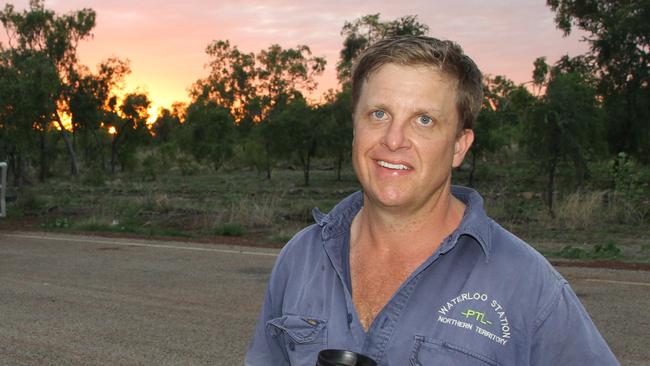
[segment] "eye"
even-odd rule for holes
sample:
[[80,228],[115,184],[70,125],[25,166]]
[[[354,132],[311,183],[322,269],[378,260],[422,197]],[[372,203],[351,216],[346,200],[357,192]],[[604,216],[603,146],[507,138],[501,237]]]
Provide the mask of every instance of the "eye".
[[376,110],[371,113],[371,114],[374,119],[379,120],[383,120],[387,118],[387,115],[385,111],[381,110]]
[[422,116],[418,116],[417,119],[418,124],[422,125],[423,126],[428,126],[432,124],[434,122],[432,118],[426,115],[420,115]]

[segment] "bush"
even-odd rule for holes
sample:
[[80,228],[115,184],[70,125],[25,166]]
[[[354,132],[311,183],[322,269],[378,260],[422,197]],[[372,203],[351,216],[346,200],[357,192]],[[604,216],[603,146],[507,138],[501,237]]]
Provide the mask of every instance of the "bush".
[[99,187],[104,185],[106,178],[106,174],[103,169],[93,167],[83,172],[82,183],[91,186]]
[[244,235],[245,231],[243,227],[240,224],[236,223],[225,223],[220,225],[215,229],[215,233],[216,235],[227,236],[240,236]]
[[160,168],[158,158],[154,155],[147,155],[142,162],[142,179],[145,181],[155,181],[157,178],[157,174]]
[[588,257],[588,252],[583,249],[569,245],[564,247],[557,253],[558,257],[570,259],[583,259]]
[[19,192],[17,198],[15,206],[17,211],[22,214],[32,214],[44,208],[47,204],[45,200],[35,192],[31,190],[27,189]]
[[622,254],[621,249],[617,247],[615,243],[609,242],[605,245],[596,245],[593,252],[592,257],[596,259],[614,259],[619,258]]

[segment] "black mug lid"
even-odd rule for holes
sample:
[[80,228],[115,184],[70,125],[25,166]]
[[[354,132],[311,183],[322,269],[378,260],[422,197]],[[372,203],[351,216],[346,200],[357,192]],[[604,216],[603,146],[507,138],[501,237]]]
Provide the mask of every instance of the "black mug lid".
[[375,361],[368,357],[351,351],[332,349],[327,349],[319,352],[317,366],[375,366],[377,365]]

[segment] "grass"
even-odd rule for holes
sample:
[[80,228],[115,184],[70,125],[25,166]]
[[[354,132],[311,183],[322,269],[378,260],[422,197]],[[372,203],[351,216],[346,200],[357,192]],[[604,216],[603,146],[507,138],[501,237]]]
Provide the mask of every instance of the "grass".
[[[178,168],[148,172],[146,180],[139,174],[109,176],[101,182],[88,175],[76,181],[67,178],[51,178],[47,183],[30,186],[18,192],[18,199],[8,205],[8,218],[0,222],[0,227],[21,228],[15,226],[35,221],[38,228],[49,230],[106,232],[148,236],[167,236],[191,238],[222,236],[240,237],[280,245],[290,239],[297,231],[313,222],[311,211],[315,206],[327,213],[338,201],[360,188],[351,169],[344,170],[342,181],[336,181],[336,174],[325,161],[318,161],[311,175],[311,185],[305,188],[301,170],[287,166],[274,170],[271,180],[251,169],[223,169],[217,172],[208,167],[193,165],[191,174]],[[581,190],[570,189],[569,180],[558,179],[558,189],[554,216],[548,215],[543,192],[543,183],[527,165],[494,164],[478,167],[476,186],[484,197],[486,209],[491,217],[550,257],[581,259],[595,259],[602,258],[650,262],[650,216],[647,195],[631,200],[606,188],[606,178],[594,179],[596,183]],[[454,177],[454,183],[466,185],[467,171],[456,171]]]
[[225,223],[218,226],[215,230],[215,235],[228,236],[234,236],[236,237],[244,235],[245,230],[240,224],[236,223]]

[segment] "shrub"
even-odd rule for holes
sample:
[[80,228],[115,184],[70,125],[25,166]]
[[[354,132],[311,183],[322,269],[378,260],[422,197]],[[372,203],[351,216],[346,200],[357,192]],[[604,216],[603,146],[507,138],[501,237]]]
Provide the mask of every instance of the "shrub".
[[225,236],[240,236],[244,235],[245,231],[243,227],[240,224],[236,223],[224,223],[220,225],[215,229],[215,234]]
[[599,244],[594,247],[594,251],[592,257],[596,259],[614,259],[619,258],[622,254],[621,249],[617,247],[615,243],[611,242],[606,243],[608,244],[602,245]]
[[588,256],[588,252],[583,249],[569,245],[564,247],[557,253],[558,257],[570,259],[580,259],[587,258]]

